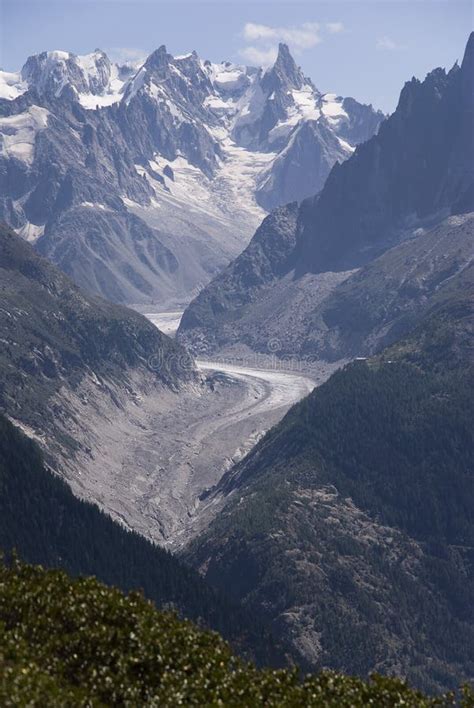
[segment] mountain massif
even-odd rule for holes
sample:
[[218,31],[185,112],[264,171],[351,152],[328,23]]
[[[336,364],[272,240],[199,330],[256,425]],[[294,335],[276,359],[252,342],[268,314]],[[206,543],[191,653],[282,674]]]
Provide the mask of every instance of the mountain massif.
[[117,66],[100,50],[81,57],[61,50],[30,56],[19,74],[0,73],[0,217],[75,280],[82,288],[120,303],[159,303],[162,309],[187,301],[244,247],[268,208],[313,194],[321,188],[333,164],[350,156],[355,146],[375,133],[384,115],[351,99],[321,93],[296,65],[286,45],[281,45],[277,60],[268,71],[225,63],[217,64],[201,60],[195,53],[173,58],[162,45],[141,64]]
[[278,340],[279,355],[337,359],[371,352],[401,335],[405,325],[417,317],[432,297],[437,297],[455,274],[469,268],[472,258],[472,215],[474,208],[474,140],[472,131],[474,64],[474,37],[470,37],[461,67],[456,64],[449,72],[436,68],[421,82],[413,78],[402,90],[396,111],[382,123],[377,134],[360,146],[348,160],[334,166],[321,192],[298,205],[293,203],[277,209],[265,219],[247,248],[195,298],[183,315],[179,333],[182,341],[199,352],[222,351],[233,345],[247,345],[253,351],[268,352],[268,342]]
[[245,356],[249,350],[298,359],[299,365],[325,359],[360,358],[337,372],[296,406],[208,493],[207,502],[222,509],[205,530],[184,549],[184,556],[212,583],[249,609],[258,608],[278,636],[291,644],[298,664],[315,671],[326,667],[366,676],[374,670],[406,677],[410,683],[433,692],[474,676],[474,629],[470,610],[474,601],[472,565],[474,493],[472,459],[474,329],[472,121],[474,65],[474,34],[461,64],[447,73],[437,68],[422,83],[414,79],[404,87],[397,110],[345,163],[334,167],[322,191],[313,198],[276,209],[263,222],[248,247],[185,311],[178,335],[196,351]]

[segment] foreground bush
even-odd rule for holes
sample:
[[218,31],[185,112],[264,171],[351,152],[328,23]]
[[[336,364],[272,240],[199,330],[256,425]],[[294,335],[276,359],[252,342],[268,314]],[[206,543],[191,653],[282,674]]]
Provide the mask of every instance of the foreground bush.
[[[158,611],[138,593],[124,594],[117,590],[108,588],[94,579],[71,579],[63,571],[47,571],[39,567],[15,563],[10,569],[0,564],[0,704],[7,706],[62,706],[139,705],[174,706],[180,705],[233,706],[417,706],[454,705],[453,696],[432,699],[410,689],[399,680],[375,676],[369,682],[331,673],[320,674],[300,682],[296,670],[260,671],[234,657],[228,646],[217,634],[202,630],[170,613]],[[466,689],[462,702],[466,706],[473,704]]]

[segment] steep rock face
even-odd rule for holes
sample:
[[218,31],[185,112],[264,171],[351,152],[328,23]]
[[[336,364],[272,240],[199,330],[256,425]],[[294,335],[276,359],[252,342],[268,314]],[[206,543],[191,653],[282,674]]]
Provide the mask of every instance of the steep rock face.
[[121,303],[131,299],[135,303],[147,296],[151,299],[166,299],[168,292],[173,289],[173,275],[179,267],[175,256],[159,239],[159,233],[150,227],[141,219],[124,209],[113,209],[103,204],[99,208],[86,200],[77,206],[73,205],[66,211],[59,214],[49,225],[46,233],[37,243],[37,250],[56,264],[76,282],[80,282],[88,292],[100,292],[109,300]]
[[34,88],[40,95],[59,97],[66,85],[73,87],[78,93],[102,96],[111,88],[110,84],[113,77],[112,65],[106,54],[99,49],[90,54],[80,57],[70,53],[61,51],[45,52],[29,57],[21,72],[21,78],[30,88]]
[[305,89],[308,101],[308,112],[316,110],[316,101],[319,97],[319,93],[298,67],[285,44],[280,44],[277,58],[274,66],[265,72],[260,83],[258,96],[261,105],[254,115],[240,117],[236,122],[234,133],[238,143],[243,144],[253,143],[259,145],[271,144],[274,149],[280,141],[284,141],[284,129],[270,135],[279,122],[283,124],[287,122],[291,111],[300,108],[298,104],[298,93]]
[[381,126],[377,135],[359,148],[345,166],[335,166],[321,195],[302,206],[299,239],[301,257],[300,270],[313,272],[357,266],[386,249],[397,237],[397,233],[411,221],[420,220],[443,210],[452,213],[472,211],[474,207],[472,160],[474,149],[472,131],[467,129],[472,116],[472,95],[474,39],[470,36],[462,66],[455,65],[448,73],[441,69],[433,70],[422,83],[414,78],[403,87],[397,109]]
[[184,555],[217,587],[224,588],[250,609],[258,607],[278,635],[292,644],[294,656],[308,668],[330,667],[364,675],[373,671],[402,674],[413,684],[432,690],[453,686],[472,675],[474,656],[474,627],[470,611],[473,600],[474,582],[471,565],[473,484],[470,457],[472,446],[472,358],[473,346],[472,305],[473,285],[466,291],[459,282],[451,299],[440,306],[434,306],[409,337],[383,352],[379,358],[347,366],[300,403],[212,490],[209,503],[225,503],[223,510],[203,535],[192,543]]
[[335,161],[342,162],[349,157],[352,151],[349,145],[344,145],[334,133],[326,119],[322,116],[318,121],[310,120],[306,121],[296,127],[291,135],[287,145],[280,153],[266,173],[262,177],[257,190],[257,199],[264,208],[270,210],[282,202],[300,201],[320,190]]
[[19,97],[16,101],[2,102],[0,125],[11,133],[5,140],[0,158],[1,217],[8,222],[13,220],[16,229],[28,223],[36,225],[41,234],[51,218],[82,202],[105,205],[115,209],[123,208],[122,196],[147,205],[153,192],[150,187],[137,173],[134,167],[132,154],[111,116],[107,112],[86,110],[66,91],[58,98],[43,99],[30,92]]
[[276,61],[272,68],[267,71],[262,81],[262,89],[270,92],[286,90],[289,88],[298,90],[302,88],[306,81],[301,69],[296,64],[286,44],[280,43]]
[[[38,249],[76,278],[79,285],[122,302],[160,302],[162,307],[178,306],[194,294],[243,249],[269,207],[308,195],[304,185],[320,189],[334,161],[345,159],[353,147],[338,135],[349,118],[339,99],[321,95],[297,67],[286,46],[282,45],[275,66],[266,72],[250,67],[204,62],[195,53],[173,58],[162,45],[141,65],[115,65],[100,49],[81,57],[65,51],[44,52],[28,59],[19,75],[0,72],[0,218],[28,240],[38,242]],[[130,213],[142,221],[139,230],[148,239],[146,264],[136,248]],[[356,103],[368,131],[376,130],[383,115]],[[302,153],[306,154],[304,175],[295,182],[295,170]],[[321,125],[305,131],[305,122],[321,119]],[[67,224],[71,231],[58,232],[59,224]],[[77,255],[78,264],[68,260],[68,253]],[[129,266],[129,274],[121,272],[124,260]],[[107,229],[104,207],[111,216]]]
[[332,119],[338,122],[338,135],[345,140],[351,145],[357,145],[370,139],[378,130],[381,121],[379,112],[375,112],[370,105],[361,104],[351,97],[342,98],[341,111]]
[[435,304],[448,300],[456,289],[470,290],[474,283],[473,253],[474,239],[474,213],[449,217],[432,229],[422,230],[407,241],[391,249],[347,279],[332,292],[321,305],[308,314],[302,352],[307,354],[311,352],[330,359],[372,354],[383,346],[387,346],[406,333],[422,314]]
[[[188,330],[202,330],[209,334],[207,328],[210,318],[218,323],[211,335],[211,339],[207,338],[201,343],[210,349],[227,339],[225,324],[229,323],[229,328],[232,329],[232,321],[239,319],[246,308],[250,308],[263,287],[267,286],[292,269],[292,256],[295,244],[295,227],[298,208],[296,202],[277,209],[263,221],[251,242],[238,259],[224,270],[213,282],[213,287],[205,288],[193,302],[193,305],[184,312],[179,331],[184,333]],[[199,333],[194,340],[194,346],[198,347]]]
[[[29,156],[8,154],[2,162],[0,216],[29,240],[36,241],[38,250],[57,264],[83,287],[119,302],[137,302],[167,297],[177,289],[172,277],[179,264],[169,247],[164,245],[157,230],[127,210],[123,200],[129,200],[138,206],[148,207],[155,191],[134,166],[133,143],[128,145],[125,132],[120,129],[116,109],[95,111],[86,109],[66,92],[58,98],[48,98],[48,109],[36,106],[33,93],[22,96],[18,101],[4,104],[3,125],[16,124],[22,119],[33,138]],[[41,131],[34,129],[40,118],[43,122]]]
[[[292,268],[282,277],[270,280],[268,284],[253,289],[250,304],[243,308],[236,304],[246,300],[246,289],[228,285],[231,277],[226,278],[226,289],[222,276],[214,281],[214,287],[205,288],[183,315],[178,338],[193,351],[212,353],[243,342],[255,352],[268,353],[268,342],[278,342],[277,356],[311,364],[315,358],[332,361],[373,354],[405,334],[415,322],[435,303],[448,300],[454,287],[472,287],[474,275],[472,256],[474,240],[474,213],[448,217],[430,227],[410,231],[405,241],[389,250],[360,269],[295,276],[295,251],[286,256]],[[210,307],[219,292],[220,310]],[[189,320],[198,310],[200,319]],[[237,261],[226,269],[229,275]]]
[[[349,159],[333,168],[322,192],[302,202],[296,215],[293,254],[284,253],[284,263],[292,262],[292,272],[277,276],[278,264],[274,264],[275,279],[271,285],[262,285],[259,291],[252,290],[252,305],[240,310],[231,304],[248,300],[245,283],[228,277],[242,268],[240,256],[228,267],[226,278],[231,295],[227,297],[221,276],[210,283],[186,309],[178,335],[184,342],[201,350],[203,341],[208,343],[208,351],[244,342],[257,351],[266,351],[268,339],[278,338],[280,356],[339,358],[370,353],[400,335],[445,285],[449,288],[450,278],[466,269],[465,277],[469,279],[473,237],[472,211],[474,207],[472,163],[474,159],[472,128],[472,62],[473,42],[470,38],[461,68],[455,66],[449,73],[437,68],[422,82],[414,79],[403,88],[396,112],[382,124],[377,135],[359,147]],[[217,290],[222,307],[217,311],[203,305],[212,302]],[[192,314],[199,309],[199,323]],[[266,242],[271,247],[271,235]]]
[[[317,163],[312,165],[312,170],[301,164],[300,170],[306,178],[317,184],[317,192],[322,187],[331,167],[341,156],[341,151],[345,154],[343,159],[349,155],[354,146],[376,133],[384,114],[351,98],[344,99],[333,94],[322,94],[296,64],[285,44],[280,44],[276,63],[265,72],[257,84],[258,90],[253,88],[240,99],[241,109],[234,120],[233,136],[239,145],[278,152],[278,159],[286,152],[297,127],[304,127],[307,121],[319,121],[332,132],[332,140],[337,143],[332,149],[333,154],[329,164],[317,179],[311,173],[319,168]],[[315,130],[301,133],[301,137],[306,137],[308,150],[314,150],[320,140]],[[260,201],[265,206],[273,207],[284,203],[285,193],[274,189],[271,205]],[[298,165],[295,155],[294,168]],[[323,135],[322,142],[324,148],[325,139]],[[299,193],[298,202],[302,198]]]
[[218,142],[213,138],[208,128],[217,124],[215,116],[205,105],[205,101],[212,93],[212,86],[195,51],[187,57],[174,59],[163,46],[150,55],[126,89],[120,107],[119,118],[128,142],[134,145],[135,153],[143,158],[152,159],[156,152],[166,159],[172,161],[180,155],[186,157],[191,164],[199,168],[209,178],[216,169],[220,150]]

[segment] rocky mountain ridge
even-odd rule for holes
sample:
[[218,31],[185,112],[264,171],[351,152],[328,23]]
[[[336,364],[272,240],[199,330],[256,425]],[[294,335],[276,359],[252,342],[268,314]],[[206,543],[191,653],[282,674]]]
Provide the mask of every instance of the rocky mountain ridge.
[[456,64],[449,72],[436,68],[421,82],[414,78],[404,86],[396,112],[381,124],[378,134],[358,147],[352,157],[333,168],[321,192],[299,204],[289,204],[268,215],[245,251],[209,284],[185,310],[177,336],[197,352],[216,353],[243,344],[258,352],[268,352],[268,342],[278,340],[277,355],[336,359],[368,353],[400,335],[404,327],[438,294],[456,273],[463,271],[469,280],[472,260],[474,193],[474,136],[472,131],[474,66],[474,34],[470,37],[461,67]]
[[[275,66],[267,70],[201,60],[195,52],[174,58],[162,45],[140,65],[114,65],[100,49],[84,57],[61,51],[46,52],[30,57],[18,75],[0,72],[0,217],[85,288],[119,302],[160,302],[163,308],[187,300],[247,244],[248,239],[269,208],[293,198],[301,199],[319,190],[334,162],[348,157],[358,142],[376,131],[383,116],[369,106],[318,91],[296,65],[286,45],[281,45]],[[302,154],[307,154],[302,175],[293,179]]]

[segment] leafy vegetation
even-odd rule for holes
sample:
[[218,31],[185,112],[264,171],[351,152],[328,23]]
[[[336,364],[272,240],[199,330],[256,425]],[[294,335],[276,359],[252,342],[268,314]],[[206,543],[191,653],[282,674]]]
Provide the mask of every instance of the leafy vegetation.
[[45,468],[38,446],[19,431],[4,417],[0,415],[0,549],[9,554],[15,549],[23,560],[51,567],[63,568],[73,575],[94,575],[107,584],[118,586],[126,591],[139,588],[158,606],[171,605],[184,615],[220,631],[237,649],[254,657],[261,663],[278,664],[283,660],[268,631],[251,617],[227,601],[223,595],[209,588],[196,572],[187,567],[163,549],[153,545],[137,534],[125,530],[94,506],[77,499],[63,481]]
[[[135,706],[140,705],[161,706],[194,705],[223,706],[327,706],[356,708],[374,704],[380,708],[400,706],[417,708],[454,705],[454,695],[431,699],[410,689],[399,680],[374,676],[369,682],[328,672],[300,681],[295,670],[258,670],[234,657],[228,645],[216,634],[204,631],[170,613],[158,611],[137,592],[127,596],[92,579],[70,579],[65,573],[14,563],[12,567],[0,566],[0,702],[6,706],[31,705],[66,706]],[[466,687],[461,705],[472,705],[472,695]]]

